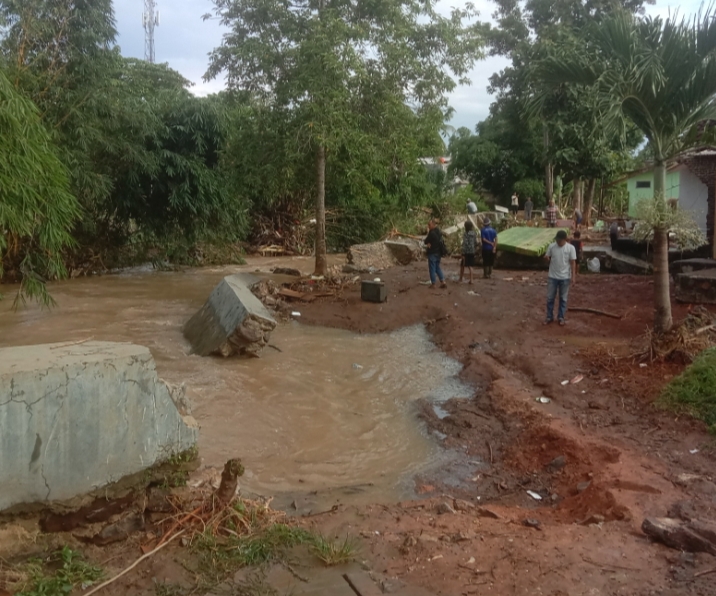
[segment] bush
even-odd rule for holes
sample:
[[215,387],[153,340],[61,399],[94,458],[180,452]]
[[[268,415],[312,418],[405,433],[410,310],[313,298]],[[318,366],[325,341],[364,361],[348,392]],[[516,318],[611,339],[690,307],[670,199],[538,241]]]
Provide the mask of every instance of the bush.
[[716,348],[711,348],[702,352],[686,370],[667,385],[659,399],[660,405],[681,412],[687,413],[698,419],[703,420],[709,427],[712,432],[716,432]]

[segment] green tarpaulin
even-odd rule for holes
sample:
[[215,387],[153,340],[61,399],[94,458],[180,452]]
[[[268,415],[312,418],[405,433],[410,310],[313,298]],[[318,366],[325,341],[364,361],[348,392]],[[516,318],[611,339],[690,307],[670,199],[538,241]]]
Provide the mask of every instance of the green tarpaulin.
[[554,241],[555,235],[560,228],[542,228],[520,227],[514,227],[499,233],[498,238],[498,250],[501,250],[536,257],[543,256],[550,243]]

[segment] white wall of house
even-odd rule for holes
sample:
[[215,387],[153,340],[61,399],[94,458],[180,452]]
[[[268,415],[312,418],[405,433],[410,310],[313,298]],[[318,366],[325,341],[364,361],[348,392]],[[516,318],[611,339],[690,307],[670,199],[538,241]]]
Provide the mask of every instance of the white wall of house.
[[707,228],[708,196],[708,190],[706,185],[689,170],[685,165],[679,166],[679,190],[678,195],[680,208],[691,211],[693,216],[701,230],[706,234]]

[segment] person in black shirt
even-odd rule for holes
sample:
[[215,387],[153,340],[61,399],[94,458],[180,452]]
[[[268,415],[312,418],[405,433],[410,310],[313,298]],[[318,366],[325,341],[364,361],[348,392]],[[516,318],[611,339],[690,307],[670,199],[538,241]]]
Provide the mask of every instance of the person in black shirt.
[[445,279],[440,265],[442,254],[442,234],[435,221],[431,219],[428,225],[428,234],[424,241],[427,251],[431,288],[435,287],[437,279],[439,279],[441,289],[446,287]]

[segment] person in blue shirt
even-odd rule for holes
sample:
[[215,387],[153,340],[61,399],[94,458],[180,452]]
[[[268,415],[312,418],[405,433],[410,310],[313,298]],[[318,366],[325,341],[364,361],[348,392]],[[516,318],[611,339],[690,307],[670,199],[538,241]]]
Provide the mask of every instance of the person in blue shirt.
[[484,222],[484,226],[481,231],[483,268],[484,270],[484,278],[491,279],[492,271],[496,254],[498,241],[497,236],[497,231],[491,226],[491,222],[489,218],[485,218]]

